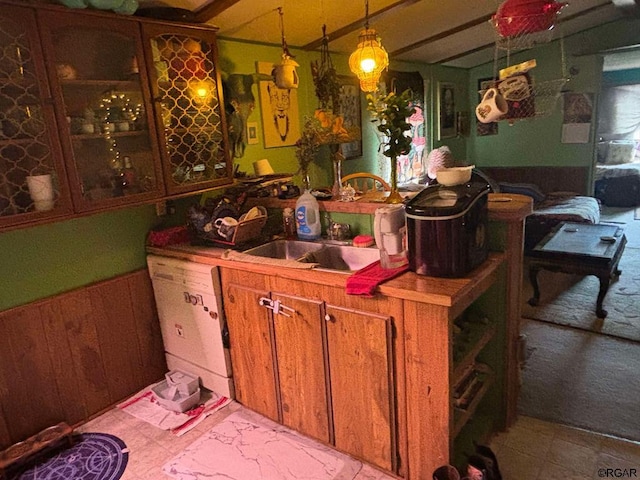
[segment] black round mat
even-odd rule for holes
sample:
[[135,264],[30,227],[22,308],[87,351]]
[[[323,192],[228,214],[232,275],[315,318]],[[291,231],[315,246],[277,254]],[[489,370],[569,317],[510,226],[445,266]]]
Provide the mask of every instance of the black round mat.
[[70,447],[63,446],[52,455],[38,457],[33,461],[26,464],[10,476],[9,480],[119,480],[124,473],[128,460],[128,451],[124,441],[112,435],[101,433],[85,433],[75,437],[75,444]]

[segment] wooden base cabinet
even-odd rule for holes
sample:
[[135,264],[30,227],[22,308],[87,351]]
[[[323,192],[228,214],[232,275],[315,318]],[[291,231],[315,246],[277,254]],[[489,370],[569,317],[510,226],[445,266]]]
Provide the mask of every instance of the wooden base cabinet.
[[389,471],[394,471],[395,431],[395,415],[392,355],[392,319],[388,316],[352,310],[327,304],[326,311],[327,341],[329,348],[330,385],[335,435],[335,445],[338,449],[367,460]]
[[401,316],[401,301],[371,301],[372,311],[362,310],[363,298],[349,299],[341,289],[224,268],[222,277],[225,311],[230,336],[233,371],[238,402],[302,433],[334,446],[338,449],[389,471],[398,471],[396,384],[394,375],[393,312]]

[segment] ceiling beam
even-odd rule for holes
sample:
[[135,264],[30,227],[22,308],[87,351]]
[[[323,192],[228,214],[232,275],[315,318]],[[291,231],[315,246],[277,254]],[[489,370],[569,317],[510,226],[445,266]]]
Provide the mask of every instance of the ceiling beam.
[[195,20],[200,23],[205,23],[217,16],[240,1],[241,0],[210,0],[194,11],[195,16]]
[[493,15],[493,13],[475,19],[471,21],[448,30],[439,33],[421,40],[412,44],[406,46],[389,53],[390,57],[396,56],[421,47],[425,45],[458,33],[465,30],[472,28],[489,21]]
[[[335,31],[327,35],[331,41],[340,38],[360,29],[362,29],[367,18],[363,17],[362,18]],[[380,18],[394,9],[401,6],[406,6],[422,0],[397,0],[397,1],[373,13],[369,14],[368,19],[369,21]],[[304,50],[315,50],[321,47],[323,39],[323,37],[321,37],[301,47]]]
[[[603,8],[610,6],[612,2],[607,0],[605,3],[591,7],[587,9],[577,12],[572,15],[564,17],[560,16],[557,22],[559,24],[567,22],[583,16],[597,11]],[[438,60],[435,63],[443,64],[486,49],[490,47],[494,47],[496,43],[489,43],[453,56]],[[431,42],[424,42],[421,46],[427,43],[430,43],[436,40],[440,40],[442,37],[434,40],[428,39]],[[395,51],[390,56],[397,54]]]

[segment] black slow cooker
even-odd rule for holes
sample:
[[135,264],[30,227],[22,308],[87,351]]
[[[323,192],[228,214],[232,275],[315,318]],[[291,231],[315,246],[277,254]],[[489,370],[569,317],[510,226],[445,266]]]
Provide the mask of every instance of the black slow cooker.
[[462,277],[486,260],[488,253],[487,225],[488,221],[487,203],[490,186],[482,177],[474,173],[469,182],[456,186],[430,185],[406,204],[407,246],[410,269],[418,274],[439,277]]

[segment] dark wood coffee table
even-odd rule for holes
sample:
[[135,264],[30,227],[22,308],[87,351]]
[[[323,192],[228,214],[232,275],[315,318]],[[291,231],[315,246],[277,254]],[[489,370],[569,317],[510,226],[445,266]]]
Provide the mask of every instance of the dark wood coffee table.
[[534,291],[533,296],[528,302],[532,306],[538,305],[540,297],[537,274],[542,269],[558,272],[574,274],[593,275],[599,278],[600,285],[596,305],[596,314],[599,319],[607,317],[607,311],[602,308],[603,301],[608,290],[611,279],[621,274],[618,265],[626,244],[626,239],[623,229],[617,225],[603,224],[587,224],[566,222],[559,224],[527,254],[529,261],[529,276]]

